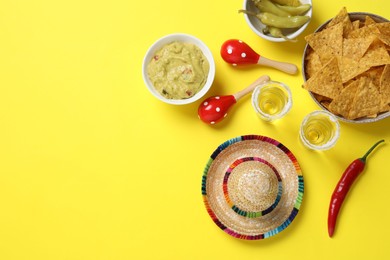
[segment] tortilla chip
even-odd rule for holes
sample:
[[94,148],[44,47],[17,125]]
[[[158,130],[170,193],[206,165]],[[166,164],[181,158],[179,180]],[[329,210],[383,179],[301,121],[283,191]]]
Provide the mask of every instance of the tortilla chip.
[[385,35],[390,36],[390,22],[385,22],[383,23],[378,23],[377,22],[376,27],[379,29],[380,33]]
[[306,74],[307,78],[309,78],[311,77],[322,68],[323,65],[322,64],[319,56],[316,52],[312,51],[306,56]]
[[337,58],[335,57],[326,64],[312,77],[308,80],[304,86],[308,90],[314,93],[324,96],[328,98],[333,99],[340,93],[343,87],[340,74]]
[[380,112],[381,108],[381,97],[378,88],[367,78],[361,77],[359,81],[358,89],[357,89],[355,97],[353,101],[351,109],[348,115],[348,119],[354,119],[363,117],[376,114]]
[[372,18],[370,16],[366,16],[365,19],[364,25],[367,26],[371,25],[372,24],[376,24],[376,21]]
[[343,25],[343,37],[346,38],[354,29],[354,28],[350,19],[349,17],[350,16],[346,17],[342,23]]
[[328,102],[328,103],[333,99],[330,99],[324,96],[314,93],[312,93],[314,97],[317,101],[321,103],[325,103]]
[[340,57],[339,56],[338,61],[342,83],[345,83],[354,78],[360,74],[368,70],[371,67],[363,63],[354,60],[347,57]]
[[381,41],[386,45],[386,48],[387,50],[390,45],[390,35],[380,34],[376,36],[378,37],[377,38]]
[[347,17],[349,20],[349,16],[346,7],[343,7],[335,17],[327,24],[326,28],[329,28],[335,25],[343,22]]
[[389,104],[390,102],[390,66],[389,64],[385,66],[381,76],[380,79],[379,90],[382,96],[383,103],[385,104]]
[[345,87],[337,97],[330,103],[329,107],[329,111],[333,112],[332,113],[340,115],[346,118],[348,118],[357,90],[359,86],[359,81],[353,81],[352,83]]
[[349,36],[352,32],[357,30],[361,27],[361,23],[360,20],[356,20],[352,22],[351,23],[351,27],[349,31],[347,32],[345,31],[343,35],[344,37],[344,41],[347,38],[349,38]]
[[322,106],[329,110],[329,106],[331,102],[332,101],[326,100],[320,102]]
[[382,113],[390,111],[390,105],[387,104],[383,106],[380,111]]
[[380,40],[376,39],[371,45],[368,49],[367,51],[361,59],[359,63],[361,63],[365,65],[366,66],[370,66],[370,67],[383,65],[388,64],[390,64],[390,55],[389,55],[385,45]]
[[323,64],[328,62],[335,56],[342,56],[343,38],[343,25],[344,24],[340,23],[333,26],[325,29],[319,32],[311,34],[305,37],[306,41],[311,47],[320,57]]
[[358,77],[368,77],[376,86],[380,86],[380,80],[385,66],[379,66],[377,67],[373,67],[368,70],[365,72],[359,75]]
[[372,25],[362,27],[356,30],[351,31],[348,35],[348,38],[364,38],[374,34],[380,34],[380,30],[377,28],[376,24],[372,24]]
[[371,37],[359,38],[350,38],[344,39],[343,44],[343,56],[346,57],[353,59],[357,61],[361,58],[362,58],[364,54],[370,46],[373,41],[375,37],[376,36],[369,36]]
[[352,22],[352,26],[353,30],[356,30],[360,28],[360,21],[358,20],[356,20]]

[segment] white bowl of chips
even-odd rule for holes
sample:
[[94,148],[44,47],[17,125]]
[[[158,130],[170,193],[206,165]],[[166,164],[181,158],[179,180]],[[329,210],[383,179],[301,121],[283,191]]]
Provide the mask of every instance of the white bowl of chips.
[[[275,8],[264,10],[260,10],[258,0],[244,0],[243,9],[239,11],[244,13],[245,20],[252,31],[262,38],[269,41],[276,42],[294,41],[306,28],[310,22],[312,15],[312,0],[293,0],[279,1],[288,3],[291,5],[281,5],[276,2],[278,1],[267,0],[272,2],[270,5],[279,5]],[[262,19],[268,20],[272,20],[267,18],[270,13],[273,14],[270,10],[279,12],[281,8],[283,13],[285,13],[287,9],[290,17],[276,17],[276,19],[283,20],[283,23],[292,23],[288,20],[293,20],[298,21],[302,18],[306,18],[306,22],[299,26],[294,28],[280,28],[275,25],[272,29],[263,22],[257,16],[253,15],[262,12],[269,13]],[[284,35],[282,37],[278,34]],[[304,10],[301,13],[300,10]]]
[[381,120],[390,116],[390,21],[377,15],[361,12],[348,13],[344,7],[336,16],[323,24],[312,34],[305,37],[307,42],[303,55],[302,68],[303,77],[305,82],[303,86],[308,91],[315,102],[322,108],[331,112],[342,121],[353,123],[369,123]]

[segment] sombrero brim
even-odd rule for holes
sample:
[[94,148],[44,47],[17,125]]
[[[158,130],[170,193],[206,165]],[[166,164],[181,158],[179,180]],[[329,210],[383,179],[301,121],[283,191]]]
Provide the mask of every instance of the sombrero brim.
[[[289,226],[296,216],[302,203],[304,188],[304,183],[301,169],[294,155],[281,143],[271,138],[257,135],[247,135],[234,138],[227,141],[220,145],[212,154],[204,170],[202,181],[202,193],[204,202],[208,213],[217,226],[230,235],[243,239],[254,240],[267,238],[279,233]],[[248,217],[237,213],[226,201],[223,188],[224,176],[230,165],[241,158],[259,158],[275,168],[279,173],[282,184],[282,193],[280,199],[275,207],[267,214],[257,217]]]

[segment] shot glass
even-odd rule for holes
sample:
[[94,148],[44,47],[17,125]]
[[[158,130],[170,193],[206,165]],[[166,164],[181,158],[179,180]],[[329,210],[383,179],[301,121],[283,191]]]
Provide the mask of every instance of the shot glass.
[[336,143],[339,138],[340,134],[340,127],[339,123],[337,119],[334,115],[327,111],[315,111],[308,114],[303,120],[300,129],[300,138],[303,144],[307,147],[314,150],[326,150],[332,148]]
[[266,121],[273,121],[281,118],[287,114],[290,110],[292,106],[292,96],[291,91],[289,87],[283,83],[275,81],[268,81],[257,86],[252,94],[252,105],[260,118]]

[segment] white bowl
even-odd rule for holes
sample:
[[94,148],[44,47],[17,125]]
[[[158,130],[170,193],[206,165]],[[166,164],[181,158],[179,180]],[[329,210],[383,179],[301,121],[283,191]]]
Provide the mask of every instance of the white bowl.
[[[170,104],[178,105],[182,105],[192,103],[204,96],[208,91],[212,85],[215,75],[215,64],[213,56],[211,52],[207,46],[203,42],[197,38],[191,35],[179,33],[167,35],[157,40],[148,50],[144,58],[142,66],[142,72],[144,81],[148,89],[155,97],[164,102]],[[193,96],[189,98],[185,99],[169,99],[161,95],[155,88],[149,78],[147,74],[147,66],[150,61],[158,50],[159,50],[164,46],[174,41],[190,43],[195,44],[201,50],[208,61],[210,66],[208,75],[207,80],[205,84],[201,90]]]
[[[245,19],[251,30],[264,39],[274,42],[283,42],[287,41],[283,38],[278,38],[265,34],[264,34],[263,30],[266,26],[256,17],[248,14],[244,14]],[[309,4],[312,6],[307,13],[303,15],[310,16],[310,20],[302,26],[298,28],[290,29],[283,29],[283,32],[287,38],[292,40],[298,37],[306,28],[310,22],[312,15],[312,11],[313,7],[312,4],[312,0],[299,0],[303,4]],[[254,12],[258,13],[259,11],[254,4],[252,0],[244,0],[243,9]]]

